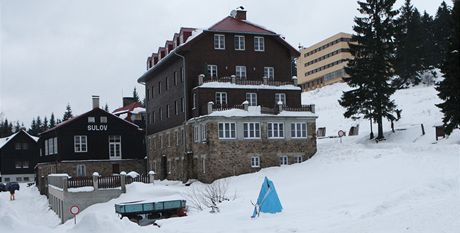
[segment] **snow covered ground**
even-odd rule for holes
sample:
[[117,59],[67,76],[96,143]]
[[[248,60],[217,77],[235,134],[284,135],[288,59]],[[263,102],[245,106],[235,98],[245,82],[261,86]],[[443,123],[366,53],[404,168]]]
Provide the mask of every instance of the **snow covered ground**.
[[[212,214],[207,211],[191,211],[187,217],[160,220],[161,229],[151,226],[140,227],[126,219],[120,220],[114,212],[114,204],[126,201],[143,200],[163,200],[184,198],[191,188],[174,181],[157,182],[153,185],[136,183],[127,186],[128,192],[117,199],[89,207],[80,214],[76,226],[72,220],[60,225],[56,215],[47,208],[47,200],[32,187],[21,187],[16,201],[10,202],[8,198],[9,193],[0,193],[0,232],[68,232],[77,233],[96,232],[100,233],[137,232],[232,232],[322,232],[326,233],[339,232],[405,232],[428,233],[439,232],[458,233],[460,228],[460,133],[457,129],[449,138],[436,142],[433,127],[441,121],[441,114],[434,104],[440,102],[433,87],[420,86],[399,91],[394,96],[396,103],[403,109],[401,121],[395,123],[396,133],[391,133],[389,123],[385,125],[387,140],[378,144],[368,140],[369,120],[354,121],[342,117],[344,110],[336,103],[342,92],[348,88],[345,84],[336,84],[303,95],[303,104],[314,103],[319,116],[317,127],[327,126],[327,135],[336,135],[338,129],[348,130],[354,124],[360,123],[360,136],[344,137],[342,144],[337,138],[318,139],[318,152],[313,158],[300,164],[264,169],[259,172],[229,178],[229,193],[237,199],[222,204],[220,213]],[[250,219],[253,206],[249,203],[256,200],[264,176],[268,176],[275,184],[284,209],[279,215],[263,214],[257,219]],[[421,136],[421,123],[425,125],[426,135]],[[195,183],[191,186],[203,187],[201,183]]]

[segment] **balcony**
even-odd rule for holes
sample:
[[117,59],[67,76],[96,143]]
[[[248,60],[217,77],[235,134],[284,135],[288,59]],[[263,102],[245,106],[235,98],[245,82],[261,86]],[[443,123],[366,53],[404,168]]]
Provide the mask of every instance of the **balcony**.
[[297,86],[298,82],[297,83],[297,78],[294,76],[290,82],[288,82],[269,80],[268,78],[264,77],[260,80],[248,80],[244,78],[239,78],[234,75],[233,75],[229,77],[216,77],[206,76],[202,74],[198,76],[198,85],[200,86],[207,83],[229,83],[237,85],[259,85],[274,86],[278,87],[283,86]]

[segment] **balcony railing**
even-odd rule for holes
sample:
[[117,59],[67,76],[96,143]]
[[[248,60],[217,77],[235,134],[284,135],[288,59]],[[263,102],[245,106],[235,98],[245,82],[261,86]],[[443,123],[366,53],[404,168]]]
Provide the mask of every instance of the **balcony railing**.
[[[274,115],[278,114],[282,111],[304,112],[310,112],[315,113],[315,106],[316,105],[313,104],[309,105],[303,105],[299,107],[289,107],[281,105],[278,105],[273,108],[265,107],[261,107],[260,110],[262,114],[274,114]],[[230,106],[226,105],[215,105],[211,103],[208,103],[208,111],[207,115],[215,111],[222,111],[234,109],[239,109],[247,111],[249,110],[249,106],[246,104]]]
[[204,83],[215,82],[219,82],[230,83],[240,85],[265,85],[276,86],[293,85],[297,85],[297,80],[296,78],[289,82],[283,81],[275,81],[264,77],[262,80],[248,80],[245,78],[239,78],[233,75],[229,77],[228,76],[224,77],[213,77],[201,75],[198,78],[198,85],[202,85]]

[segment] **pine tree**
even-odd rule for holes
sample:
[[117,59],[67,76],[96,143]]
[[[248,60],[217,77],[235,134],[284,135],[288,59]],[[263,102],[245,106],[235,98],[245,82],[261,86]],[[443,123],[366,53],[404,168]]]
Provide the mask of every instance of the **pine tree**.
[[21,126],[19,122],[20,121],[16,121],[16,123],[14,127],[14,132],[19,132],[21,130]]
[[133,98],[136,102],[140,102],[138,101],[140,100],[136,89],[134,86],[133,94]]
[[49,123],[47,117],[45,116],[42,127],[40,131],[40,133],[41,133],[49,129]]
[[107,102],[104,107],[104,110],[107,112],[109,112],[109,108]]
[[436,49],[433,43],[434,39],[434,32],[433,25],[434,21],[432,17],[425,11],[421,18],[422,36],[422,46],[421,44],[422,50],[421,48],[422,54],[421,58],[422,60],[422,65],[424,70],[433,69],[435,66],[435,61],[434,57],[436,53]]
[[345,117],[349,118],[355,115],[362,115],[366,118],[376,121],[378,125],[378,131],[377,140],[384,139],[383,130],[383,120],[389,113],[393,112],[396,106],[390,97],[396,90],[389,82],[394,73],[392,65],[393,60],[394,46],[393,38],[395,33],[394,17],[398,12],[392,8],[396,0],[367,0],[364,2],[358,1],[360,8],[358,9],[363,17],[355,17],[355,25],[352,27],[355,32],[352,37],[352,43],[350,43],[350,49],[354,59],[349,61],[348,66],[345,70],[350,77],[344,79],[348,85],[352,87],[352,90],[344,92],[339,103],[346,108]]
[[451,29],[452,36],[450,36],[448,53],[446,53],[446,57],[441,67],[441,70],[444,75],[444,80],[440,82],[437,88],[439,92],[438,95],[444,102],[437,105],[444,114],[443,121],[446,133],[449,135],[454,129],[460,127],[460,54],[460,1],[456,0],[454,4],[453,12],[451,21],[453,25],[445,25],[445,27]]
[[50,117],[49,126],[49,128],[52,128],[56,126],[56,122],[55,117],[53,112]]
[[449,44],[449,38],[451,35],[451,28],[446,25],[451,25],[451,12],[447,4],[443,1],[437,11],[434,22],[433,21],[434,27],[434,41],[433,41],[435,48],[436,53],[434,57],[436,66],[436,67],[440,68],[444,58],[447,56]]
[[65,113],[64,113],[62,121],[65,121],[73,117],[71,108],[70,104],[67,104]]
[[29,134],[34,135],[36,136],[37,134],[36,128],[37,130],[37,128],[35,119],[33,119],[31,123],[31,125],[28,131]]
[[42,132],[43,126],[43,124],[41,120],[40,116],[37,116],[36,121],[36,125],[35,134],[37,135]]
[[422,49],[423,39],[423,30],[421,22],[420,13],[412,5],[410,0],[406,0],[404,6],[400,8],[401,15],[396,21],[397,28],[395,36],[396,42],[396,54],[394,67],[395,71],[399,78],[395,79],[393,83],[397,89],[401,88],[409,84],[417,85],[420,81],[420,73],[423,69]]

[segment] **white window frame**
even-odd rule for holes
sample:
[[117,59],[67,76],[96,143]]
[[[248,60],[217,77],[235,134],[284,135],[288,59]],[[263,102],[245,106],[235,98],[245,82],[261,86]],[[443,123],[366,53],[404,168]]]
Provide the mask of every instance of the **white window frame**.
[[303,122],[293,122],[295,123],[291,123],[291,138],[307,138],[307,123]]
[[289,159],[287,155],[282,155],[284,156],[280,156],[280,163],[281,167],[283,165],[289,165]]
[[221,34],[214,34],[214,49],[219,50],[225,50],[225,35]]
[[283,106],[287,106],[286,101],[286,94],[284,93],[275,93],[275,104],[277,105],[280,100],[283,102]]
[[268,80],[274,80],[274,67],[264,67],[264,75],[267,79],[268,77]]
[[204,123],[200,125],[201,136],[201,140],[202,142],[206,142],[207,140],[207,125],[208,124]]
[[244,51],[245,49],[245,37],[242,35],[235,35],[234,38],[234,44],[235,50],[240,51]]
[[213,78],[217,78],[218,76],[218,69],[217,65],[215,65],[209,64],[211,65],[207,65],[207,67],[208,75]]
[[260,156],[256,155],[258,156],[252,156],[251,159],[251,167],[254,168],[260,168]]
[[121,159],[122,157],[122,143],[121,141],[122,139],[120,135],[109,135],[108,139],[109,145],[109,158],[112,159]]
[[107,123],[107,117],[105,116],[101,116],[100,119],[100,123]]
[[247,122],[243,123],[243,135],[244,139],[260,139],[261,137],[261,131],[260,122]]
[[218,125],[218,131],[219,139],[236,139],[236,123],[234,122],[219,122]]
[[54,150],[54,154],[57,154],[58,152],[58,148],[57,137],[54,137],[53,140],[54,147],[53,145]]
[[[74,138],[74,152],[77,153],[84,153],[88,151],[88,145],[87,136],[85,135],[75,135]],[[78,137],[78,141],[77,143],[77,139]],[[83,141],[82,139],[84,139],[84,143]],[[83,147],[84,145],[84,149]]]
[[88,123],[95,123],[95,117],[90,116],[89,118],[88,116]]
[[295,156],[295,163],[302,163],[303,161],[303,156],[299,155],[300,156]]
[[29,161],[23,161],[22,164],[22,168],[29,168]]
[[237,78],[244,79],[247,77],[247,71],[246,66],[236,66],[235,69],[235,75]]
[[246,93],[246,99],[249,103],[249,106],[257,106],[258,102],[257,104],[257,93]]
[[270,139],[281,139],[285,137],[285,130],[284,123],[282,122],[268,122],[267,125],[267,133],[268,131],[267,137]]
[[194,129],[193,136],[194,142],[197,143],[200,141],[200,126],[198,125],[194,125]]
[[45,149],[45,156],[49,155],[48,140],[46,140],[44,141]]
[[256,36],[254,38],[254,51],[257,51],[261,52],[265,51],[265,48],[264,37]]
[[226,105],[227,103],[227,93],[225,92],[216,92],[215,95],[215,104],[218,105],[223,106],[221,105]]

